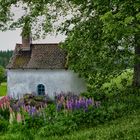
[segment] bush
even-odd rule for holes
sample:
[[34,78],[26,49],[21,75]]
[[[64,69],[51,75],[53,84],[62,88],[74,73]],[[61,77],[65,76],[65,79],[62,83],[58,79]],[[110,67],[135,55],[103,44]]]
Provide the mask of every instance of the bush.
[[4,109],[1,109],[0,107],[0,116],[6,120],[9,121],[9,119],[10,113],[8,108]]
[[8,128],[9,122],[7,120],[3,119],[0,118],[0,132],[4,132],[8,130]]
[[70,122],[71,120],[66,120],[69,121],[69,124],[70,125],[66,125],[65,121],[60,121],[53,124],[46,125],[46,126],[41,128],[38,134],[42,137],[45,137],[57,135],[61,136],[65,134],[68,134],[73,131],[77,130],[77,126],[76,123],[72,122]]
[[6,78],[4,77],[6,77],[5,74],[5,70],[1,65],[0,68],[0,86],[3,81],[4,83]]
[[117,92],[115,91],[119,92],[117,91],[123,91],[128,87],[132,85],[132,83],[133,71],[129,69],[128,69],[124,71],[119,75],[118,76],[111,79],[110,82],[106,83],[105,82],[101,88],[104,92],[109,93],[114,93],[114,91]]
[[[88,99],[86,99],[80,96],[81,97],[76,97],[72,95],[66,96],[64,98],[63,94],[59,95],[56,100],[55,104],[49,104],[43,108],[44,107],[42,107],[37,110],[37,114],[32,115],[30,115],[30,110],[32,114],[32,113],[34,108],[30,108],[28,112],[22,112],[22,110],[20,110],[21,115],[25,116],[24,117],[23,121],[21,123],[13,122],[12,126],[11,124],[9,128],[9,129],[11,133],[17,132],[21,133],[26,136],[30,135],[30,139],[34,139],[34,134],[38,134],[41,138],[42,137],[57,135],[61,136],[65,134],[68,134],[79,129],[81,129],[94,126],[116,119],[134,112],[135,111],[140,108],[139,100],[138,95],[139,97],[139,89],[131,89],[127,88],[126,91],[124,89],[122,94],[117,94],[118,96],[115,95],[111,97],[110,96],[101,102],[101,105],[96,105],[97,101],[92,100],[92,104],[88,104],[88,107],[84,108],[83,107],[79,108],[71,107],[73,108],[67,108],[66,104],[69,100],[75,107],[75,103],[80,99],[80,103],[82,103],[82,105],[87,105],[87,103]],[[56,104],[60,104],[61,102],[64,107],[62,107],[59,111]],[[42,97],[39,97],[35,100],[39,101],[42,100]],[[26,99],[30,99],[30,96],[27,98]],[[23,110],[27,108],[25,107],[24,106]],[[21,99],[20,102],[17,102],[21,104]]]

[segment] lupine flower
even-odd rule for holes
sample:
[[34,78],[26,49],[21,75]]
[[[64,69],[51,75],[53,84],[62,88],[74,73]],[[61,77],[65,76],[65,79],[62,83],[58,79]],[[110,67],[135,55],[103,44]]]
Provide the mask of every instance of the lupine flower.
[[17,121],[18,123],[22,122],[22,118],[20,113],[17,113]]
[[93,106],[98,107],[101,105],[99,104],[101,103],[97,102],[95,104],[94,99],[91,98],[87,99],[81,96],[77,97],[79,96],[69,93],[67,95],[63,93],[61,93],[57,95],[55,99],[56,99],[56,102],[57,110],[59,110],[59,111],[63,108],[68,110],[72,110],[83,109],[86,111],[88,110],[89,106]]
[[15,113],[14,112],[10,112],[10,116],[9,121],[11,125],[15,119]]
[[9,104],[10,101],[8,96],[4,96],[0,101],[0,108],[5,109],[9,107],[10,103]]
[[57,111],[60,111],[62,108],[63,104],[61,103],[57,103],[57,107],[56,105]]

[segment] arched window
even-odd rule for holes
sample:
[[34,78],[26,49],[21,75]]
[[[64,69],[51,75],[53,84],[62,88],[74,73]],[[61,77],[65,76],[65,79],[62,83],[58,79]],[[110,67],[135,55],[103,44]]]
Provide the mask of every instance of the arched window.
[[38,95],[45,95],[45,86],[43,84],[39,84],[37,87],[38,93]]

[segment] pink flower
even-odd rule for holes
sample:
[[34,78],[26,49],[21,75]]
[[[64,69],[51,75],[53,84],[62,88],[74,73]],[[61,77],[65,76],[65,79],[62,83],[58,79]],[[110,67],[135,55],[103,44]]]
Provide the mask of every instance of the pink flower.
[[20,122],[22,122],[22,118],[20,113],[17,113],[17,120],[18,124]]

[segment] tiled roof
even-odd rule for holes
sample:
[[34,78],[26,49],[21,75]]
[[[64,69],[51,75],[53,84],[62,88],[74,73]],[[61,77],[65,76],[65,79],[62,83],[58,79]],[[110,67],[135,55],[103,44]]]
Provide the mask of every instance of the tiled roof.
[[67,56],[66,52],[59,47],[58,44],[31,44],[31,49],[29,50],[23,50],[21,44],[17,44],[15,50],[11,59],[7,67],[9,69],[65,69],[66,67],[66,56]]

